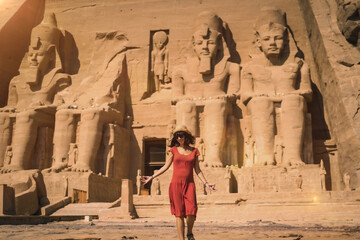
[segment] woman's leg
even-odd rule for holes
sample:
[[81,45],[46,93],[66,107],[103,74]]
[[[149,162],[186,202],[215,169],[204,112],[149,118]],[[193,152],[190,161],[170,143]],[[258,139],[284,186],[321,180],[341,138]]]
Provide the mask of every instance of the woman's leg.
[[180,240],[184,240],[184,217],[176,217],[176,223],[178,235]]
[[187,220],[187,234],[192,234],[192,231],[195,220],[196,217],[193,215],[187,215],[186,222]]

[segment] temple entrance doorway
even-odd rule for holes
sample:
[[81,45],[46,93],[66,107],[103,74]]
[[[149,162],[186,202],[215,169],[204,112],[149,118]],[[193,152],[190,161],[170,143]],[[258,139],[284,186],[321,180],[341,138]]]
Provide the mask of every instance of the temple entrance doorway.
[[[166,158],[166,139],[164,138],[158,138],[154,139],[148,139],[144,140],[145,163],[145,176],[150,176],[154,174],[154,170],[158,170],[159,169],[165,164]],[[149,191],[151,188],[150,184],[148,184],[144,187]]]

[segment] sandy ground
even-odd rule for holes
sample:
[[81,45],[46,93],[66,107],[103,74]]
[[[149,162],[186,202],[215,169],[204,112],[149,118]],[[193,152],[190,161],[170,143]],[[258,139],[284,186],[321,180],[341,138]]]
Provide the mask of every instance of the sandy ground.
[[[163,222],[158,219],[144,218],[134,220],[126,221],[119,220],[115,221],[105,221],[95,220],[88,222],[82,220],[71,222],[54,222],[46,224],[32,225],[4,225],[0,226],[0,239],[34,239],[49,240],[92,239],[140,239],[144,240],[177,239],[177,237],[174,219],[166,219]],[[258,220],[244,223],[239,223],[224,221],[212,222],[203,222],[197,221],[194,228],[194,234],[197,240],[202,240],[225,239],[229,240],[270,239],[296,240],[313,239],[339,240],[354,239],[360,239],[360,226],[348,225],[326,226],[319,224],[308,224],[304,225],[293,223],[288,225],[284,223],[278,223]]]

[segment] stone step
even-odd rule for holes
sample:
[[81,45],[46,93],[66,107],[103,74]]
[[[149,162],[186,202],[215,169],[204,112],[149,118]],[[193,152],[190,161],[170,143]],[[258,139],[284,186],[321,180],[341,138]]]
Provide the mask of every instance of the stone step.
[[94,203],[75,203],[69,204],[63,208],[59,209],[54,213],[50,215],[52,216],[93,216],[98,215],[100,210],[104,209],[108,209],[112,204],[113,203],[103,202],[98,202]]
[[[352,202],[360,202],[360,191],[322,191],[318,192],[257,192],[243,194],[239,193],[219,194],[197,195],[197,201],[199,205],[226,205],[237,204],[241,202],[252,204],[289,204],[324,203],[339,203],[345,201],[350,203]],[[143,195],[145,196],[134,195],[133,200],[135,206],[144,206],[169,205],[169,197],[166,195]]]
[[[296,223],[315,222],[319,222],[324,220],[331,222],[348,222],[360,224],[360,202],[353,202],[349,203],[323,203],[279,204],[256,204],[258,203],[248,204],[249,203],[234,205],[198,205],[198,209],[197,218],[200,222],[213,221],[245,222],[254,221],[264,222],[265,221],[291,221]],[[136,212],[140,218],[148,219],[153,219],[157,218],[169,220],[174,218],[171,214],[170,209],[170,205],[154,206],[135,206]]]

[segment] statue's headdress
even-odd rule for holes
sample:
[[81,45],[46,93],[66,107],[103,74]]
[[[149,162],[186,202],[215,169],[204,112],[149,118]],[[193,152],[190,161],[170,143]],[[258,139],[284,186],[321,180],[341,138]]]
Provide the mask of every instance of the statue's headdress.
[[215,30],[219,33],[223,33],[222,32],[223,23],[219,16],[212,12],[208,11],[204,11],[199,14],[195,22],[195,30],[201,30],[201,34],[202,36],[206,36],[208,34],[208,30],[211,29],[211,30]]
[[277,8],[265,8],[261,9],[260,13],[256,20],[255,26],[255,30],[258,30],[261,26],[269,24],[277,24],[287,27],[286,14],[279,9]]
[[42,41],[40,42],[45,42],[50,45],[55,45],[58,49],[59,43],[59,39],[60,31],[57,26],[57,23],[56,18],[54,13],[49,13],[44,16],[44,17],[43,21],[37,26],[33,29],[31,34],[32,36],[31,40],[31,44],[30,46],[34,48],[39,48],[40,40]]
[[194,28],[194,32],[200,33],[201,37],[208,37],[210,33],[216,33],[219,39],[219,44],[216,62],[215,67],[213,71],[215,75],[220,74],[224,71],[227,61],[230,57],[229,49],[225,37],[227,29],[224,27],[228,25],[223,22],[221,18],[216,14],[212,12],[208,11],[202,11],[197,17],[195,21]]
[[153,35],[153,39],[154,43],[161,41],[163,43],[165,43],[166,42],[168,38],[166,33],[163,31],[159,31],[157,32]]

